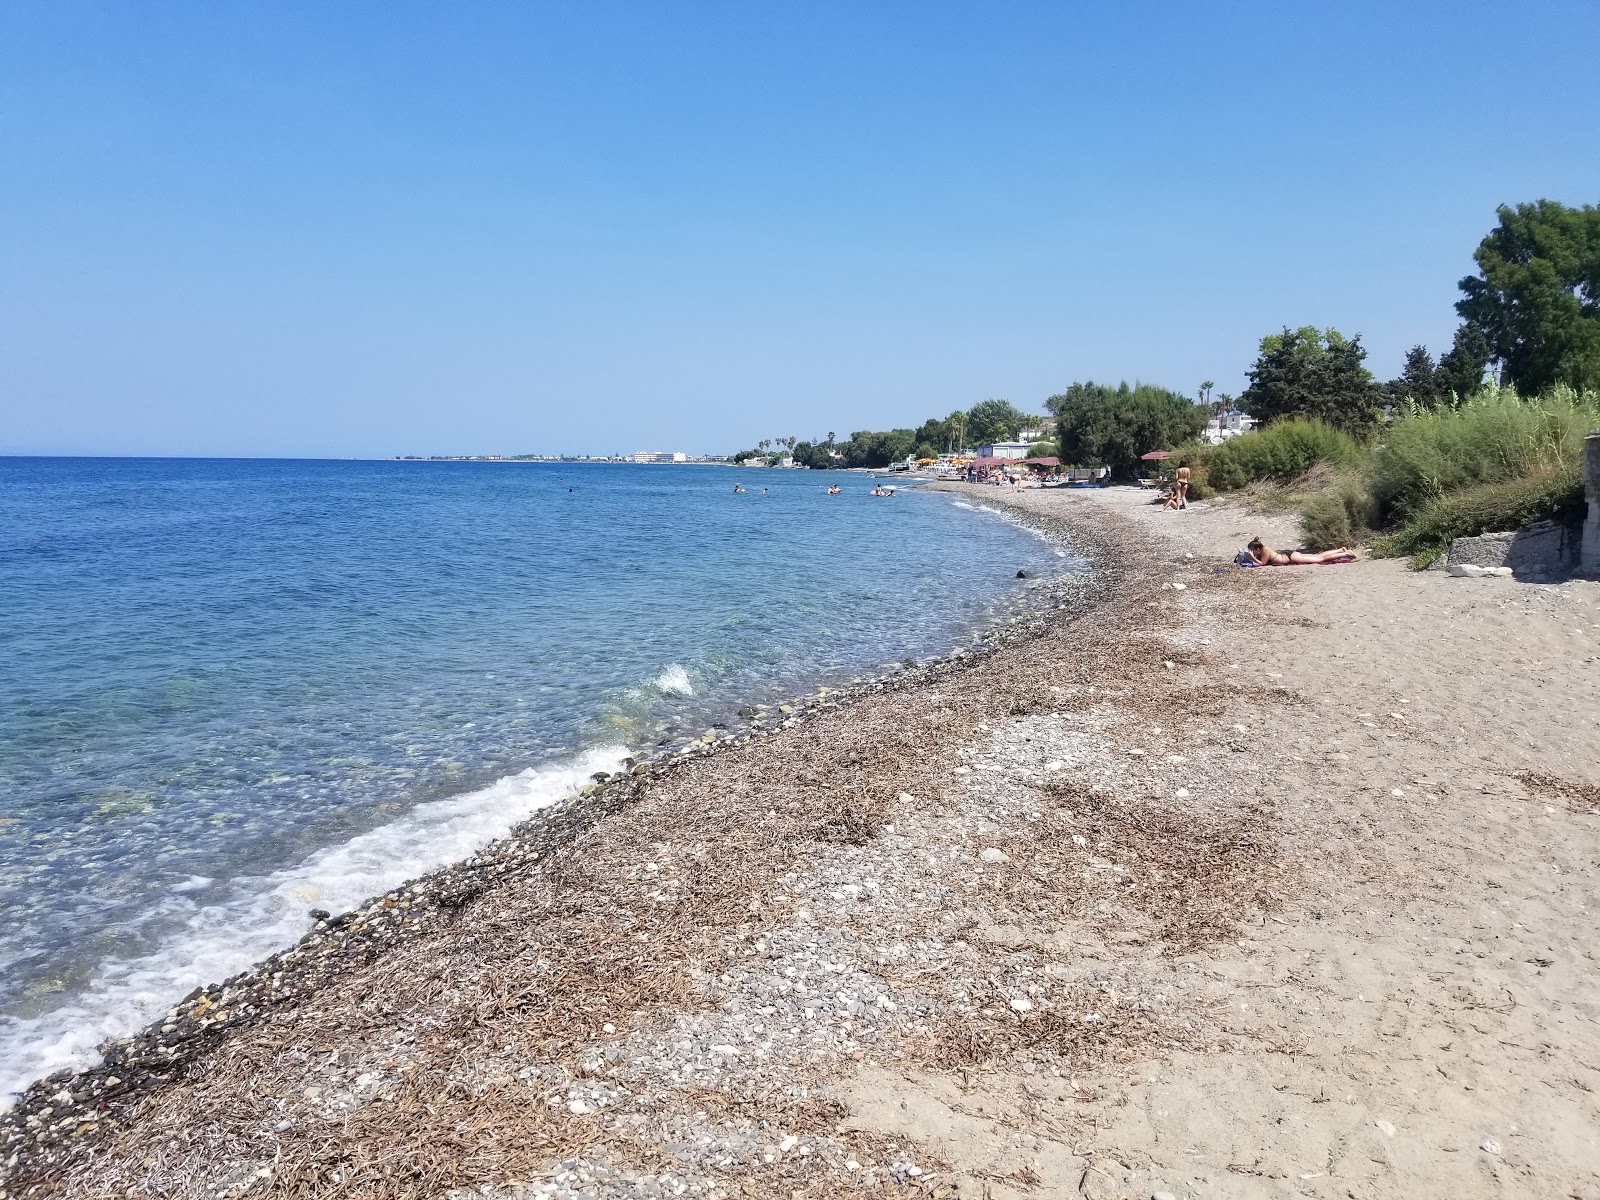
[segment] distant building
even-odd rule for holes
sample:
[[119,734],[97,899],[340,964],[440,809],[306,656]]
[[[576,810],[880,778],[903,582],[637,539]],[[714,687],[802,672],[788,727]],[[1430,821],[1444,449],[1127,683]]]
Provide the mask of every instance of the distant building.
[[642,451],[634,453],[631,457],[631,461],[635,463],[680,463],[688,461],[688,455],[683,452],[650,452]]
[[1207,443],[1215,445],[1250,432],[1254,429],[1257,423],[1255,419],[1246,414],[1236,411],[1231,411],[1223,415],[1213,417],[1208,423],[1202,436]]
[[977,456],[998,459],[1019,460],[1027,457],[1030,443],[1019,441],[1014,442],[1004,442],[984,445],[977,448]]

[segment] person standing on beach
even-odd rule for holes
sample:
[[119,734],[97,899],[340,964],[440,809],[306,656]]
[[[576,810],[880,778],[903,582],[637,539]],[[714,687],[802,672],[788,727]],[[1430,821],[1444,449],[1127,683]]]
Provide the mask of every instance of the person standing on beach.
[[1176,485],[1175,495],[1178,501],[1177,508],[1186,510],[1191,473],[1191,468],[1185,465],[1177,468],[1175,473]]

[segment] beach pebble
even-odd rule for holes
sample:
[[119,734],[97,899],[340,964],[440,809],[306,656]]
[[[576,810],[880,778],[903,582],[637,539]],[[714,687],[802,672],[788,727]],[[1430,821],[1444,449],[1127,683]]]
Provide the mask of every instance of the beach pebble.
[[1138,748],[1133,748],[1126,751],[1130,756],[1141,757],[1147,754],[1145,750]]
[[1499,1156],[1502,1152],[1502,1148],[1501,1143],[1494,1139],[1486,1139],[1480,1144],[1480,1148],[1485,1152],[1489,1154]]
[[1187,788],[1179,787],[1174,793],[1177,798],[1186,798],[1191,794]]
[[1187,762],[1186,756],[1174,754],[1167,756],[1166,761],[1172,764],[1182,764]]
[[1178,1200],[1173,1193],[1165,1191],[1159,1191],[1151,1194],[1150,1200]]
[[996,847],[987,847],[980,852],[979,858],[986,863],[1001,863],[1010,861],[1010,856],[1004,851]]
[[1187,585],[1179,582],[1172,582],[1170,585],[1173,590],[1181,591],[1186,590]]
[[1166,660],[1162,663],[1164,668],[1170,670],[1175,669],[1175,663],[1170,660]]
[[1383,1119],[1379,1119],[1374,1122],[1376,1127],[1388,1137],[1393,1137],[1396,1133],[1396,1127],[1389,1121]]
[[1396,788],[1391,790],[1390,795],[1394,798],[1402,798],[1406,795],[1403,789]]
[[1031,1011],[1034,1005],[1025,997],[1017,996],[1011,998],[1009,1002],[1011,1009],[1019,1013]]
[[793,1135],[788,1135],[783,1138],[779,1144],[779,1148],[780,1152],[787,1152],[793,1149],[798,1143],[798,1138]]

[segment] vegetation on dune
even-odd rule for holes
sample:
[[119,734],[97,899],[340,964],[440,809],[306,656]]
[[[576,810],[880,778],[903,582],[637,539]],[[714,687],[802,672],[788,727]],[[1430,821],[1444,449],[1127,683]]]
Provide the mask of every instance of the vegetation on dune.
[[1489,386],[1458,405],[1431,409],[1413,406],[1391,425],[1371,455],[1367,471],[1378,520],[1386,525],[1406,522],[1456,489],[1547,474],[1577,465],[1585,434],[1600,424],[1600,393],[1580,393],[1562,385],[1533,400],[1523,400],[1515,389]]
[[1208,447],[1186,454],[1204,466],[1209,485],[1220,491],[1236,490],[1258,481],[1288,482],[1302,476],[1322,462],[1350,467],[1361,455],[1361,448],[1352,437],[1316,418],[1296,418],[1275,423],[1258,432],[1232,439],[1214,447]]
[[1417,567],[1426,567],[1446,551],[1454,538],[1525,528],[1529,524],[1549,518],[1580,520],[1585,506],[1583,486],[1578,469],[1564,465],[1525,476],[1466,487],[1435,498],[1389,536],[1378,540],[1372,549],[1379,556],[1409,556]]

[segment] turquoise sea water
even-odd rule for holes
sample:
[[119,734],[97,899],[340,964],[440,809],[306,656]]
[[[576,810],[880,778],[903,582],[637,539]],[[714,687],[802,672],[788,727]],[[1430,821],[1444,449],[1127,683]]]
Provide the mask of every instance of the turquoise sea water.
[[948,495],[905,489],[892,500],[872,499],[864,476],[673,466],[278,461],[0,459],[0,1097],[57,1066],[87,1062],[100,1039],[134,1029],[197,984],[224,977],[300,936],[312,906],[337,910],[471,850],[624,756],[758,702],[953,647],[1026,601],[1019,568],[1045,575],[1077,565],[1040,538]]

